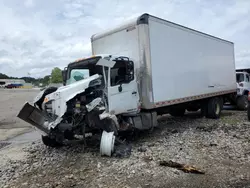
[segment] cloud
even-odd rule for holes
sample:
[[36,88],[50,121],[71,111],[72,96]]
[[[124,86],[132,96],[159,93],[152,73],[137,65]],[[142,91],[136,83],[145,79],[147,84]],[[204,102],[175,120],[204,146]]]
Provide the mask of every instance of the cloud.
[[29,75],[32,76],[36,75],[36,77],[42,77],[45,75],[43,74],[50,73],[51,72],[51,68],[33,68],[29,71]]
[[76,56],[80,57],[86,55],[91,55],[91,44],[90,42],[86,42],[86,44],[81,42],[79,42],[77,43],[68,45],[61,49],[60,53],[58,53],[62,56],[73,56],[77,57]]
[[33,0],[25,0],[24,3],[24,5],[28,8],[33,6],[34,4]]
[[26,0],[22,1],[18,0],[0,0],[0,10],[1,14],[0,25],[1,30],[0,35],[0,72],[14,76],[26,76],[29,71],[35,77],[43,76],[49,74],[52,68],[56,66],[63,68],[70,62],[76,59],[87,56],[91,54],[91,48],[90,39],[91,35],[120,24],[134,17],[146,12],[182,25],[196,29],[234,42],[235,47],[236,67],[246,66],[250,67],[250,56],[249,49],[250,39],[249,35],[250,27],[250,1],[238,0],[230,0],[226,1],[222,0],[215,1],[197,0],[192,1],[186,0],[158,0],[156,4],[150,1],[136,0],[128,0],[124,1],[118,0],[105,0],[97,2],[88,0]]
[[238,64],[236,66],[237,69],[243,68],[242,69],[246,68],[250,68],[250,50],[249,46],[247,50],[247,48],[236,53],[236,58],[238,62]]
[[10,64],[8,65],[13,64],[14,64],[14,61],[12,59],[6,58],[0,58],[0,64]]
[[3,49],[1,50],[0,51],[0,57],[8,56],[9,55],[8,51],[7,51]]

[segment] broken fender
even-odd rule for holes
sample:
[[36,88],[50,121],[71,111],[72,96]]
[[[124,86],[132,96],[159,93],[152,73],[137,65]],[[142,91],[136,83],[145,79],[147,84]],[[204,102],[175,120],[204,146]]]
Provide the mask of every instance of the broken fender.
[[47,134],[48,134],[49,130],[45,123],[48,119],[48,117],[37,108],[31,105],[27,102],[26,102],[23,107],[18,114],[17,117],[32,125],[41,130]]

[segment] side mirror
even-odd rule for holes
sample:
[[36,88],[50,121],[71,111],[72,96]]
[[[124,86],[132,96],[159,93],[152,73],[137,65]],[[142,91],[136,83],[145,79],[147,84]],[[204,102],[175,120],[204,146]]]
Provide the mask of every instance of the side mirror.
[[127,83],[132,82],[130,81],[134,80],[134,63],[131,61],[130,60],[127,64],[126,68],[126,72],[125,79]]

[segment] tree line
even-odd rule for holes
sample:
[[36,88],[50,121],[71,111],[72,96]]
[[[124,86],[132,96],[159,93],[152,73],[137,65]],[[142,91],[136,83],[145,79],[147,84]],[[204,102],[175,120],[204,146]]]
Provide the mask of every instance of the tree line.
[[42,78],[37,78],[25,76],[23,77],[14,77],[6,75],[7,74],[0,73],[0,79],[21,79],[25,80],[26,83],[31,83],[36,86],[39,86],[41,84],[44,86],[46,86],[50,84],[51,83],[62,83],[62,78],[61,69],[57,67],[53,68],[50,75],[47,75]]

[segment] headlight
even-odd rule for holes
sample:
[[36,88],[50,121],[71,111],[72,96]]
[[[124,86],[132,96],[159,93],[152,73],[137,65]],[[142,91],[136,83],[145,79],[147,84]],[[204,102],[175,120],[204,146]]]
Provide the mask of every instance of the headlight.
[[45,97],[43,103],[47,103],[49,100],[47,97]]

